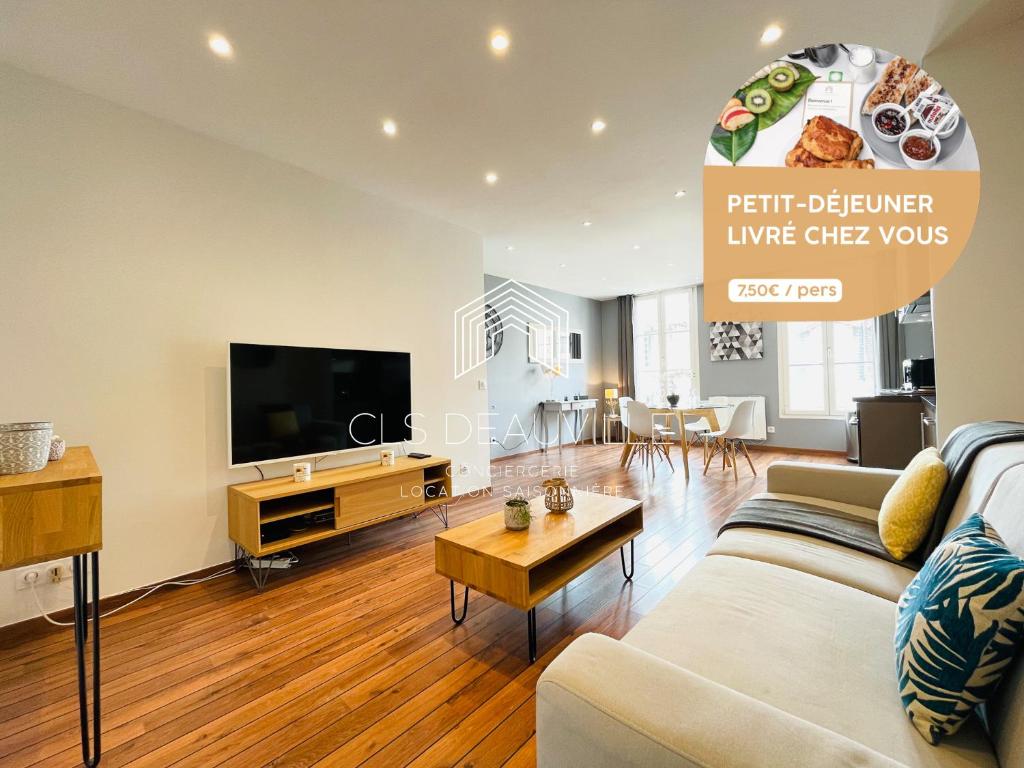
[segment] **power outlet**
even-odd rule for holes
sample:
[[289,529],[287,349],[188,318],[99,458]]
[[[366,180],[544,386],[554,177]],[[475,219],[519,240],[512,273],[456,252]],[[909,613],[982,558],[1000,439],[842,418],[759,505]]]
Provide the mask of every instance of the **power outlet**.
[[38,589],[68,581],[72,578],[71,559],[66,559],[13,570],[15,585],[18,591],[30,589],[34,586]]
[[47,570],[45,566],[41,565],[14,570],[16,590],[20,591],[32,588],[33,584],[37,587],[44,586],[47,582]]
[[70,560],[66,560],[50,564],[47,570],[49,581],[56,584],[71,580],[73,576],[71,562]]
[[772,434],[774,434],[776,430],[775,426],[768,426],[767,429],[767,433]]
[[459,464],[458,471],[459,475],[468,475],[470,469],[468,464],[463,462]]

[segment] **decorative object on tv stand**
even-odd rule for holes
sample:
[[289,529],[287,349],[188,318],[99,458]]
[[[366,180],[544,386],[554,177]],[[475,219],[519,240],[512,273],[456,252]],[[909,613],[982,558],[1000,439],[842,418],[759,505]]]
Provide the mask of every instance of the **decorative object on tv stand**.
[[504,521],[506,529],[514,531],[524,530],[529,528],[531,519],[529,502],[520,495],[517,495],[506,500],[504,508]]
[[66,450],[66,443],[65,439],[58,435],[53,435],[51,439],[48,460],[52,462],[61,460],[65,454]]
[[545,490],[544,503],[546,508],[550,511],[556,513],[564,513],[569,511],[573,506],[574,501],[571,490],[568,485],[565,479],[561,477],[555,477],[544,481],[543,486]]
[[667,394],[667,401],[670,407],[675,408],[678,404],[680,400],[680,395],[673,393]]
[[391,449],[382,449],[380,452],[380,462],[381,466],[395,466],[395,451]]
[[763,322],[718,322],[710,324],[710,347],[711,361],[723,361],[753,359],[763,359]]
[[51,422],[24,422],[16,423],[0,424],[0,475],[16,474],[41,470],[47,465],[49,459],[53,427]]
[[293,464],[294,482],[306,482],[311,480],[311,471],[312,467],[310,462],[298,462]]

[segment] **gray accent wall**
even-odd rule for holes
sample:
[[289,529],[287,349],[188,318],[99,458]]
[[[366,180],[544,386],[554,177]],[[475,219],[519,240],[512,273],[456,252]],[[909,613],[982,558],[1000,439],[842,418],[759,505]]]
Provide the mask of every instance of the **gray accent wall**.
[[[762,395],[766,398],[765,408],[767,425],[776,429],[767,435],[767,444],[794,448],[845,451],[845,421],[837,419],[805,419],[783,418],[779,416],[779,385],[778,328],[775,322],[764,322],[764,357],[759,360],[747,360],[711,362],[708,323],[702,322],[698,331],[700,388],[702,397],[721,396]],[[697,288],[698,302],[698,317],[703,318],[703,285]]]
[[[544,376],[541,366],[527,362],[527,340],[524,334],[512,329],[505,330],[501,349],[487,364],[489,423],[492,438],[500,440],[505,447],[492,442],[490,451],[492,458],[532,451],[541,447],[539,440],[543,433],[538,414],[538,403],[551,397],[561,400],[568,395],[583,394],[602,399],[605,379],[603,353],[602,302],[531,285],[522,284],[568,311],[570,329],[583,332],[584,360],[580,363],[570,363],[568,378]],[[596,424],[597,434],[600,440],[600,403],[597,411],[591,411],[585,430],[588,441]],[[492,275],[484,275],[485,290],[491,290],[509,279]],[[569,424],[563,423],[563,442],[571,442]],[[553,441],[556,427],[555,415],[551,414],[548,418]]]
[[[506,447],[491,443],[491,458],[517,454],[538,449],[541,426],[538,420],[529,440],[524,440],[522,433],[529,434],[536,419],[538,403],[551,395],[557,399],[578,393],[601,399],[594,421],[587,424],[586,437],[596,427],[599,440],[604,387],[617,387],[617,304],[615,300],[597,301],[530,285],[526,286],[568,310],[571,328],[584,332],[584,362],[579,365],[571,365],[568,379],[558,378],[553,382],[542,374],[541,367],[527,363],[526,337],[514,330],[505,331],[502,349],[487,365],[489,420],[492,436],[503,442]],[[779,417],[778,327],[773,321],[764,323],[765,357],[760,360],[711,362],[708,325],[702,321],[698,330],[701,397],[713,396],[763,395],[766,399],[766,420],[776,433],[768,435],[767,444],[793,448],[845,451],[845,421],[836,419],[796,419]],[[488,291],[504,282],[507,278],[485,274],[485,287]],[[698,317],[703,317],[703,286],[697,286]],[[568,428],[563,425],[563,441],[569,441]],[[553,435],[555,426],[554,416],[548,416]]]

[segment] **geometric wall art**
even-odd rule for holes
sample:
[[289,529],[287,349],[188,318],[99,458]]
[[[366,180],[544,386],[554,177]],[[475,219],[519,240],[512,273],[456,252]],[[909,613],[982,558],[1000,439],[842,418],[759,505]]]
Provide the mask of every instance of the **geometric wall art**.
[[763,359],[763,322],[718,322],[710,324],[710,347],[711,361],[722,361],[752,359]]

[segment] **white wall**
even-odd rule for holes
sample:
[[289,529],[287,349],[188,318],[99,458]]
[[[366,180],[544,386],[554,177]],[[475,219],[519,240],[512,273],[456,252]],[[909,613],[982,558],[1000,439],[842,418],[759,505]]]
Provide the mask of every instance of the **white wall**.
[[[227,340],[412,351],[414,409],[428,415],[417,423],[431,434],[425,450],[473,465],[474,474],[456,478],[457,491],[487,485],[487,444],[443,445],[442,412],[485,413],[486,399],[471,377],[452,379],[452,310],[479,295],[483,288],[482,243],[477,235],[293,168],[0,65],[0,358],[3,362],[0,422],[49,419],[70,444],[91,444],[104,474],[104,547],[101,560],[103,594],[111,594],[229,560],[225,486],[257,478],[255,469],[226,470],[225,363]],[[12,573],[0,574],[0,626],[36,614],[29,592],[14,592]],[[47,608],[71,604],[69,588],[47,587]],[[370,460],[366,452],[345,460]]]
[[981,162],[982,198],[973,234],[954,268],[933,290],[933,312],[940,440],[959,424],[985,419],[1024,420],[1024,366],[1019,331],[1024,321],[1024,262],[1021,226],[1021,173],[1024,168],[1024,144],[1018,128],[1024,123],[1024,86],[1019,74],[1024,70],[1024,20],[997,31],[947,46],[926,56],[923,64],[955,97],[970,120]]

